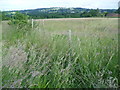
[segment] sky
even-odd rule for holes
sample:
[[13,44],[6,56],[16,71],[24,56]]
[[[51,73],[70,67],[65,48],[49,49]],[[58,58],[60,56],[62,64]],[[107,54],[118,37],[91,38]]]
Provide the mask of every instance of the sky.
[[119,0],[0,0],[0,9],[1,11],[14,10],[20,10],[31,9],[42,8],[57,7],[68,7],[66,8],[73,7],[77,7],[95,9],[97,8],[102,9],[116,9],[118,8],[118,4]]

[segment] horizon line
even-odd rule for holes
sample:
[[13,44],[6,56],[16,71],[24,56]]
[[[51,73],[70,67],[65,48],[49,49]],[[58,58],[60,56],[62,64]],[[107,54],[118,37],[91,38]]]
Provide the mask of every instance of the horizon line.
[[[77,8],[90,9],[102,9],[100,8],[90,8],[78,7],[42,7],[45,8]],[[43,8],[29,8],[27,9],[19,9],[7,10],[0,10],[1,11],[16,11],[29,10],[41,9]],[[109,9],[107,10],[112,9],[118,9],[120,7],[116,8],[102,8],[105,9]]]

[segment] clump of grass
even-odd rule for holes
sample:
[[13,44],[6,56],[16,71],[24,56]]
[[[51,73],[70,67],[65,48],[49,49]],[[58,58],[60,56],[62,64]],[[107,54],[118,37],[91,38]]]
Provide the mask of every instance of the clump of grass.
[[[99,31],[94,29],[98,29],[93,26],[89,27],[85,24],[88,23],[91,25],[97,25],[103,23],[104,20],[100,21],[95,20],[95,21],[91,20],[93,21],[87,21],[82,24],[82,26],[79,23],[83,21],[73,21],[71,22],[76,22],[76,26],[74,27],[75,31],[72,30],[72,34],[71,43],[69,43],[68,35],[63,33],[61,33],[58,28],[54,28],[53,32],[49,31],[50,27],[50,25],[54,25],[54,24],[59,23],[57,25],[62,22],[61,27],[62,29],[62,24],[72,25],[73,23],[66,21],[67,22],[58,21],[52,22],[48,21],[45,21],[44,28],[45,31],[42,31],[42,26],[36,29],[24,32],[26,34],[22,34],[22,32],[16,32],[15,30],[11,30],[11,33],[8,33],[9,31],[5,29],[7,31],[4,31],[3,36],[3,41],[5,42],[3,48],[3,54],[6,58],[8,56],[13,56],[9,54],[19,55],[18,56],[24,57],[25,54],[25,58],[22,58],[23,63],[22,64],[22,68],[10,67],[3,64],[2,72],[3,74],[3,82],[2,86],[5,87],[15,87],[44,88],[117,88],[118,86],[118,66],[119,68],[118,61],[118,42],[117,33],[113,33],[109,35],[109,31],[108,26],[105,28],[103,28],[103,24],[100,26],[98,26]],[[14,46],[17,51],[17,53],[15,54],[14,49],[13,51],[14,53],[6,52],[12,49],[9,48],[12,47]],[[107,25],[111,22],[111,19],[107,21],[104,23]],[[75,29],[78,29],[77,25],[80,25],[80,28],[83,28],[81,31]],[[7,35],[12,35],[11,39],[9,39]],[[63,30],[67,28],[66,26],[63,26]],[[113,27],[117,24],[114,23],[112,27]],[[21,35],[20,37],[15,36],[17,35]],[[103,36],[100,34],[104,32]],[[17,62],[18,59],[13,62]],[[21,51],[25,53],[20,53]],[[52,30],[52,26],[51,26],[51,30]],[[20,49],[18,48],[23,47]],[[77,34],[75,33],[78,32]],[[4,61],[4,56],[3,59]]]

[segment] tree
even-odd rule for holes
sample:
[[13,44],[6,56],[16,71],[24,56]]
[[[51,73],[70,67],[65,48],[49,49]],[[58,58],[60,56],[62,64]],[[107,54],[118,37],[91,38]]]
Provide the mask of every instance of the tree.
[[120,14],[120,7],[119,7],[116,12],[119,14]]
[[85,11],[79,15],[82,17],[90,17],[92,16],[88,13],[90,12]]
[[104,16],[106,17],[108,13],[109,12],[104,12],[103,15]]
[[23,14],[18,12],[16,12],[15,15],[12,16],[12,18],[8,24],[10,25],[14,25],[17,29],[25,29],[29,27],[27,27],[29,23],[30,26],[30,23],[28,21],[28,15]]
[[99,11],[100,13],[99,9],[94,10],[92,9],[91,8],[90,12],[89,12],[92,17],[96,17],[101,15],[100,14]]
[[10,16],[6,14],[8,13],[6,12],[1,12],[2,20],[10,20]]
[[2,12],[0,10],[0,21],[2,21]]

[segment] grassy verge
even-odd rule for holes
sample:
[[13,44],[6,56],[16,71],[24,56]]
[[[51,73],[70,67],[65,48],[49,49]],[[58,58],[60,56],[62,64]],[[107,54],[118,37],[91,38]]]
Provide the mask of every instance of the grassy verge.
[[[2,75],[3,87],[18,87],[41,88],[118,88],[118,47],[117,24],[117,19],[109,19],[95,20],[89,19],[91,20],[74,20],[68,21],[45,21],[44,23],[44,27],[42,26],[43,24],[40,20],[39,22],[38,20],[39,26],[33,30],[29,30],[25,32],[18,30],[18,31],[4,23],[3,24],[3,40],[2,38],[3,46],[3,62]],[[69,43],[68,30],[70,29],[72,30],[71,43]]]

